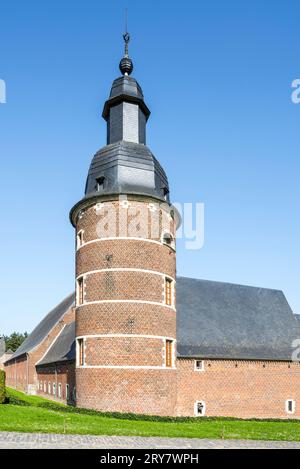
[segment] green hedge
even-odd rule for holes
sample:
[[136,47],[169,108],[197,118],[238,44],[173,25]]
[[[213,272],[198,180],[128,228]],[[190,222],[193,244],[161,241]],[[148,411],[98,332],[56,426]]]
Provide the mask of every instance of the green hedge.
[[0,404],[3,404],[5,402],[6,398],[5,380],[5,372],[2,370],[0,370]]

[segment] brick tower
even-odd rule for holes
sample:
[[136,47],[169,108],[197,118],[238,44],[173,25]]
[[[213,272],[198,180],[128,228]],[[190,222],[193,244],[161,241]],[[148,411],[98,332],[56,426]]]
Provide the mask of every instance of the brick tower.
[[165,172],[146,145],[146,124],[150,112],[144,101],[142,90],[136,80],[130,76],[134,65],[128,55],[129,34],[125,33],[125,54],[119,65],[122,76],[114,81],[102,114],[107,123],[107,145],[95,154],[89,169],[84,197],[71,210],[70,217],[76,232],[76,397],[78,406],[106,411],[114,411],[164,415],[174,415],[176,403],[176,324],[175,291],[176,265],[175,234],[179,219],[176,210],[170,205],[168,182]]

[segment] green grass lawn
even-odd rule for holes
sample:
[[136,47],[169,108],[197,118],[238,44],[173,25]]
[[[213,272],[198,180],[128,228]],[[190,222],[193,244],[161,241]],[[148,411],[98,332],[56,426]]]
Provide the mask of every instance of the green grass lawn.
[[252,439],[300,441],[300,421],[266,421],[240,420],[220,418],[162,418],[116,414],[104,414],[97,412],[69,407],[35,396],[29,396],[11,389],[6,389],[10,400],[10,404],[0,405],[0,431],[82,434],[107,435],[147,436],[174,437],[201,438]]

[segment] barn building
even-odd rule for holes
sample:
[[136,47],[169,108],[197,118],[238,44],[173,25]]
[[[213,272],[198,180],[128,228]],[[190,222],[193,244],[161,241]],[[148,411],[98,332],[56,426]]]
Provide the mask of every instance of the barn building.
[[281,291],[176,276],[176,230],[180,224],[180,216],[171,204],[168,179],[161,165],[146,145],[146,126],[150,111],[145,102],[141,87],[132,76],[133,64],[128,54],[129,35],[124,35],[125,53],[120,63],[121,76],[114,81],[102,114],[107,124],[107,144],[93,157],[88,173],[84,197],[71,208],[70,219],[75,229],[76,243],[76,290],[50,311],[20,347],[5,363],[8,386],[81,407],[99,410],[175,416],[227,416],[243,418],[300,418],[300,363],[292,359],[294,341],[300,337],[300,323]]

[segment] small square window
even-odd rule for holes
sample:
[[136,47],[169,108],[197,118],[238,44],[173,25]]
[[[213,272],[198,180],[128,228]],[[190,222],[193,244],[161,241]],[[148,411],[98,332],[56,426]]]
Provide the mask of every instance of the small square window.
[[204,371],[204,361],[202,360],[195,360],[195,364],[194,367],[195,371]]
[[295,401],[291,399],[287,399],[289,400],[286,400],[286,412],[290,414],[294,414],[295,413],[295,409],[296,405]]
[[195,416],[204,416],[206,411],[206,406],[204,401],[196,401],[194,405],[194,412]]

